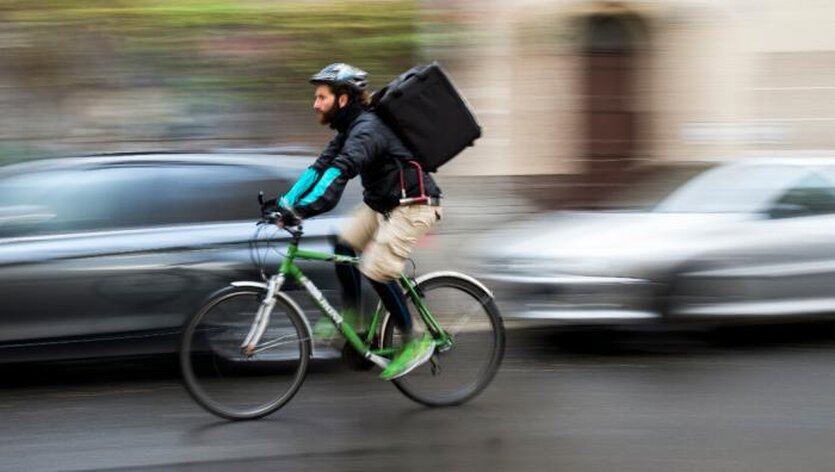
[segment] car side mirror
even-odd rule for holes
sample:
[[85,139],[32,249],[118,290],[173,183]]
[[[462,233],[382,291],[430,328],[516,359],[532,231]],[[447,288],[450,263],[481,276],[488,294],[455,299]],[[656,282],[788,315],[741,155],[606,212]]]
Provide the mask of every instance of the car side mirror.
[[794,203],[778,203],[766,212],[770,220],[771,219],[778,219],[803,216],[809,214],[810,212],[809,208],[803,205]]

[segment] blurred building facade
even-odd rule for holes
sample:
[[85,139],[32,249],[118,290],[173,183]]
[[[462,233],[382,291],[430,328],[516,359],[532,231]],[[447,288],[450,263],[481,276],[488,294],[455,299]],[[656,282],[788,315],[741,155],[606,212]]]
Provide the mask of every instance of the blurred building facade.
[[32,2],[9,0],[1,6],[0,102],[8,113],[0,114],[0,156],[18,153],[17,145],[45,144],[92,151],[288,144],[322,145],[331,131],[318,126],[311,113],[306,77],[322,65],[337,60],[357,63],[372,72],[372,87],[377,88],[411,65],[430,60],[443,62],[485,125],[483,139],[440,171],[445,176],[583,176],[589,182],[607,182],[640,163],[731,156],[754,150],[835,149],[835,31],[835,4],[829,0],[666,0],[613,2],[589,0],[298,0],[278,3],[249,0],[138,1],[116,7],[103,0],[80,2]]
[[730,156],[756,151],[835,148],[835,31],[831,27],[835,14],[835,3],[824,0],[668,0],[621,2],[562,0],[473,1],[460,0],[427,6],[449,9],[463,19],[473,40],[452,50],[427,51],[427,56],[450,56],[454,78],[476,109],[485,129],[485,138],[443,170],[450,174],[519,175],[580,174],[593,181],[607,181],[623,170],[647,161],[672,161]]

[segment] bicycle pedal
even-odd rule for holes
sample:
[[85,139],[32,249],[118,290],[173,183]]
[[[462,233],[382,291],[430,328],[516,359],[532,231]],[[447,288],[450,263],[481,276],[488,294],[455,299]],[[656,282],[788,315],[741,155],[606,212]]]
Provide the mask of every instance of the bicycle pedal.
[[436,376],[441,374],[442,369],[434,355],[430,360],[430,369],[433,376]]

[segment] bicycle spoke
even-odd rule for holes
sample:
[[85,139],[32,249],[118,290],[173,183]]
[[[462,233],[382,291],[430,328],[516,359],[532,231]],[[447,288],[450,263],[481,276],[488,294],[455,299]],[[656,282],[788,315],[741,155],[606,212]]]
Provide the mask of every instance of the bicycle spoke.
[[459,316],[455,323],[450,328],[444,328],[444,331],[449,335],[454,337],[459,333],[461,329],[465,326],[472,316],[472,313],[463,316]]
[[[287,335],[261,344],[256,347],[253,353],[258,353],[271,348],[282,345],[287,344],[296,344],[300,342],[305,342],[309,340],[309,338],[299,338],[294,334],[292,335]],[[288,339],[292,339],[289,341],[284,341]]]

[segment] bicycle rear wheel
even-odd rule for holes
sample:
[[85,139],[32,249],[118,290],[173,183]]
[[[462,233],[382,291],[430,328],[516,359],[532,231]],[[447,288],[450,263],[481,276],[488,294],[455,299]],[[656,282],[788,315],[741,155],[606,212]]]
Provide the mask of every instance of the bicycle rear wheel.
[[[392,381],[399,390],[414,401],[430,406],[444,406],[464,403],[479,394],[493,379],[503,358],[505,343],[505,333],[500,313],[491,296],[481,287],[466,278],[454,275],[439,275],[422,281],[418,284],[419,292],[423,294],[425,305],[439,324],[452,338],[452,345],[445,348],[439,346],[429,361],[406,375]],[[403,339],[388,316],[383,326],[383,346],[397,348],[403,344]],[[415,334],[428,329],[409,298],[409,308],[413,319]]]
[[233,420],[256,419],[270,414],[282,407],[295,395],[304,380],[308,367],[311,349],[308,329],[298,306],[283,293],[278,293],[267,327],[252,356],[243,355],[241,348],[267,291],[261,289],[228,287],[212,295],[208,302],[189,319],[182,334],[180,349],[180,364],[186,388],[194,400],[208,411],[220,417]]

